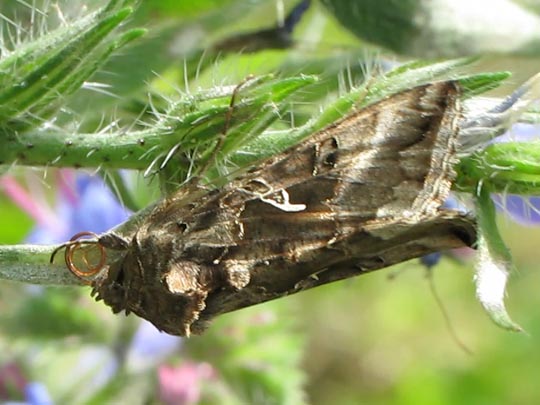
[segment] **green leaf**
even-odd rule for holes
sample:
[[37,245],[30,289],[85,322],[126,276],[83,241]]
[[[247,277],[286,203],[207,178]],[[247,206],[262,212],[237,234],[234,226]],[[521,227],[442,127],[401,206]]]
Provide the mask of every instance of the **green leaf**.
[[407,53],[410,41],[415,38],[419,30],[415,18],[422,6],[421,1],[417,0],[386,1],[376,0],[365,0],[361,1],[347,0],[322,0],[322,2],[341,24],[357,36],[370,42],[382,45],[398,53]]
[[504,302],[506,291],[506,285],[509,274],[513,271],[512,257],[499,232],[496,222],[496,212],[489,190],[483,186],[476,197],[476,211],[479,228],[479,235],[477,243],[477,261],[475,269],[476,294],[481,304],[494,323],[503,328],[510,331],[521,332],[522,328],[511,319],[506,310]]
[[457,78],[463,89],[463,93],[464,98],[470,98],[497,88],[503,82],[511,76],[511,72],[488,72],[465,76],[461,76]]
[[6,128],[14,124],[8,122],[16,117],[20,123],[14,127],[19,130],[33,122],[45,119],[65,101],[65,96],[74,92],[99,67],[114,50],[141,35],[144,31],[134,30],[104,44],[105,38],[133,12],[131,8],[116,9],[119,2],[113,1],[105,8],[66,27],[61,27],[47,35],[18,47],[16,51],[0,61],[0,123]]
[[48,287],[49,288],[35,295],[27,297],[17,311],[8,315],[7,320],[5,313],[3,323],[5,332],[14,337],[23,337],[35,339],[56,339],[72,335],[77,335],[97,341],[103,340],[107,333],[102,327],[102,322],[93,309],[80,306],[74,306],[73,302],[80,296],[80,291]]
[[[395,53],[424,58],[444,57],[448,58],[489,53],[505,53],[527,55],[538,55],[540,51],[540,17],[526,10],[511,0],[499,0],[495,8],[490,0],[475,0],[474,7],[466,7],[461,3],[442,0],[423,1],[419,0],[361,0],[322,0],[322,2],[341,24],[359,38],[391,50]],[[489,14],[483,10],[490,10]]]
[[263,398],[269,403],[297,405],[304,403],[303,383],[305,376],[301,366],[302,350],[305,344],[304,336],[293,328],[289,305],[280,301],[274,301],[258,307],[247,308],[216,320],[201,339],[191,339],[186,342],[187,348],[194,358],[207,359],[208,347],[213,347],[212,363],[232,389],[244,401],[240,403],[256,403],[258,398]]

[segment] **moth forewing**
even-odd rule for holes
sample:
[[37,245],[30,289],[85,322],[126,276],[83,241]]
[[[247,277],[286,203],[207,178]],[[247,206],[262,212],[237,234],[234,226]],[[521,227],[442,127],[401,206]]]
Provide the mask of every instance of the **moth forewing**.
[[460,87],[454,80],[422,85],[396,94],[352,114],[311,136],[302,142],[263,162],[221,188],[211,191],[194,190],[196,199],[183,189],[157,206],[140,227],[113,271],[95,281],[94,290],[112,308],[135,312],[168,333],[183,335],[202,330],[209,319],[219,314],[290,294],[300,290],[396,263],[434,251],[473,242],[474,222],[462,214],[443,212],[440,208],[454,180],[455,147],[458,133]]

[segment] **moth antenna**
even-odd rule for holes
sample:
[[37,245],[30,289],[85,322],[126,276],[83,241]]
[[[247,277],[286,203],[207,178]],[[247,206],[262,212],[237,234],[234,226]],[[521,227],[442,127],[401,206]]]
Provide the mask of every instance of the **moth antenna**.
[[440,310],[442,314],[448,331],[452,339],[458,347],[468,355],[473,355],[474,353],[460,338],[457,333],[450,318],[449,314],[439,294],[435,284],[433,274],[433,270],[428,268],[426,273],[426,277],[428,281],[431,293],[434,298],[436,303]]
[[[428,280],[430,291],[435,300],[437,305],[443,316],[445,323],[445,325],[452,339],[459,348],[469,355],[473,355],[474,353],[460,338],[457,333],[450,318],[448,311],[447,311],[443,301],[439,294],[434,281],[433,272],[433,265],[424,264],[426,272],[426,277]],[[394,280],[406,270],[411,267],[406,264],[387,275],[387,278],[390,282]]]
[[254,75],[249,75],[236,85],[232,92],[228,108],[225,117],[224,127],[218,137],[217,142],[212,151],[210,155],[199,171],[199,173],[192,178],[192,182],[193,181],[197,183],[201,178],[208,170],[222,148],[224,143],[231,124],[232,118],[237,97],[240,91],[246,84],[254,79]]

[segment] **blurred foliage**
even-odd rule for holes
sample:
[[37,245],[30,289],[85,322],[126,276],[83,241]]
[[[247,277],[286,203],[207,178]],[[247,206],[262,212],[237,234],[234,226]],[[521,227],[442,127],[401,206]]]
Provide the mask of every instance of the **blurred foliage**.
[[[361,39],[403,55],[426,58],[444,58],[483,54],[506,54],[536,56],[540,56],[540,18],[534,11],[514,0],[477,0],[472,3],[457,1],[433,0],[428,2],[421,0],[361,0],[321,0],[341,24]],[[498,30],[492,30],[495,25]]]
[[[512,281],[508,306],[522,309],[513,313],[528,334],[507,334],[491,324],[475,299],[470,266],[447,259],[434,269],[432,275],[459,336],[474,353],[469,357],[452,340],[425,279],[425,271],[417,262],[321,288],[221,317],[204,336],[191,338],[167,363],[181,364],[187,360],[211,362],[219,376],[203,385],[203,404],[291,403],[335,404],[443,404],[540,403],[535,376],[540,360],[540,315],[537,288],[540,276],[536,271],[539,230],[523,228],[502,220],[503,235],[510,246],[520,272]],[[88,131],[98,128],[113,109],[119,122],[128,123],[148,112],[148,97],[175,97],[195,89],[237,83],[250,74],[316,74],[320,80],[300,92],[290,113],[280,115],[274,126],[276,130],[306,123],[322,103],[330,104],[337,96],[393,65],[394,56],[363,46],[317,3],[313,4],[294,31],[295,46],[288,50],[266,49],[253,54],[211,48],[230,36],[275,26],[279,18],[275,0],[244,1],[238,0],[174,1],[144,0],[127,27],[147,27],[150,33],[115,55],[90,80],[111,86],[100,93],[85,89],[68,96],[69,111],[60,112],[57,123],[69,122],[76,116],[81,128]],[[0,320],[0,365],[13,361],[21,363],[29,378],[43,380],[58,403],[150,403],[157,400],[158,385],[155,370],[133,371],[125,359],[138,319],[112,315],[107,307],[92,301],[86,289],[40,289],[2,282],[0,293],[2,313]],[[0,243],[22,242],[33,225],[19,208],[0,195]],[[47,22],[51,28],[80,14],[80,1],[62,0],[57,2],[62,14],[50,7]],[[0,3],[0,13],[25,25],[33,19],[29,8],[19,1]],[[138,180],[134,198],[147,202],[158,184]],[[492,59],[489,69],[526,69],[518,60],[510,59],[502,66]],[[119,364],[113,378],[102,381],[112,359]],[[91,10],[104,2],[96,0],[84,2]],[[389,27],[388,37],[396,40],[398,34]],[[399,274],[390,281],[388,275],[399,270]],[[38,8],[48,1],[34,1]],[[286,1],[286,11],[295,5]]]

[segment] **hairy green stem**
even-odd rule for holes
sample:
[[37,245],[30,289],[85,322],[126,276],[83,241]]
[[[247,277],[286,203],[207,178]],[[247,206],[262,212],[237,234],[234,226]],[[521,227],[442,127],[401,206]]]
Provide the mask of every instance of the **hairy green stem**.
[[81,167],[89,167],[118,168],[144,170],[162,151],[162,136],[153,133],[143,132],[99,134],[69,134],[54,132],[31,131],[18,135],[11,134],[5,138],[1,164],[9,164],[15,162],[21,165],[30,166]]
[[61,254],[57,259],[54,264],[50,264],[50,258],[55,246],[27,245],[0,246],[0,279],[36,284],[57,285],[82,285],[81,281],[71,274],[61,259]]
[[455,187],[462,191],[473,192],[480,181],[488,185],[492,192],[509,193],[525,195],[538,195],[540,191],[540,148],[539,142],[510,142],[493,144],[482,150],[470,156],[463,159],[457,167],[458,175]]

